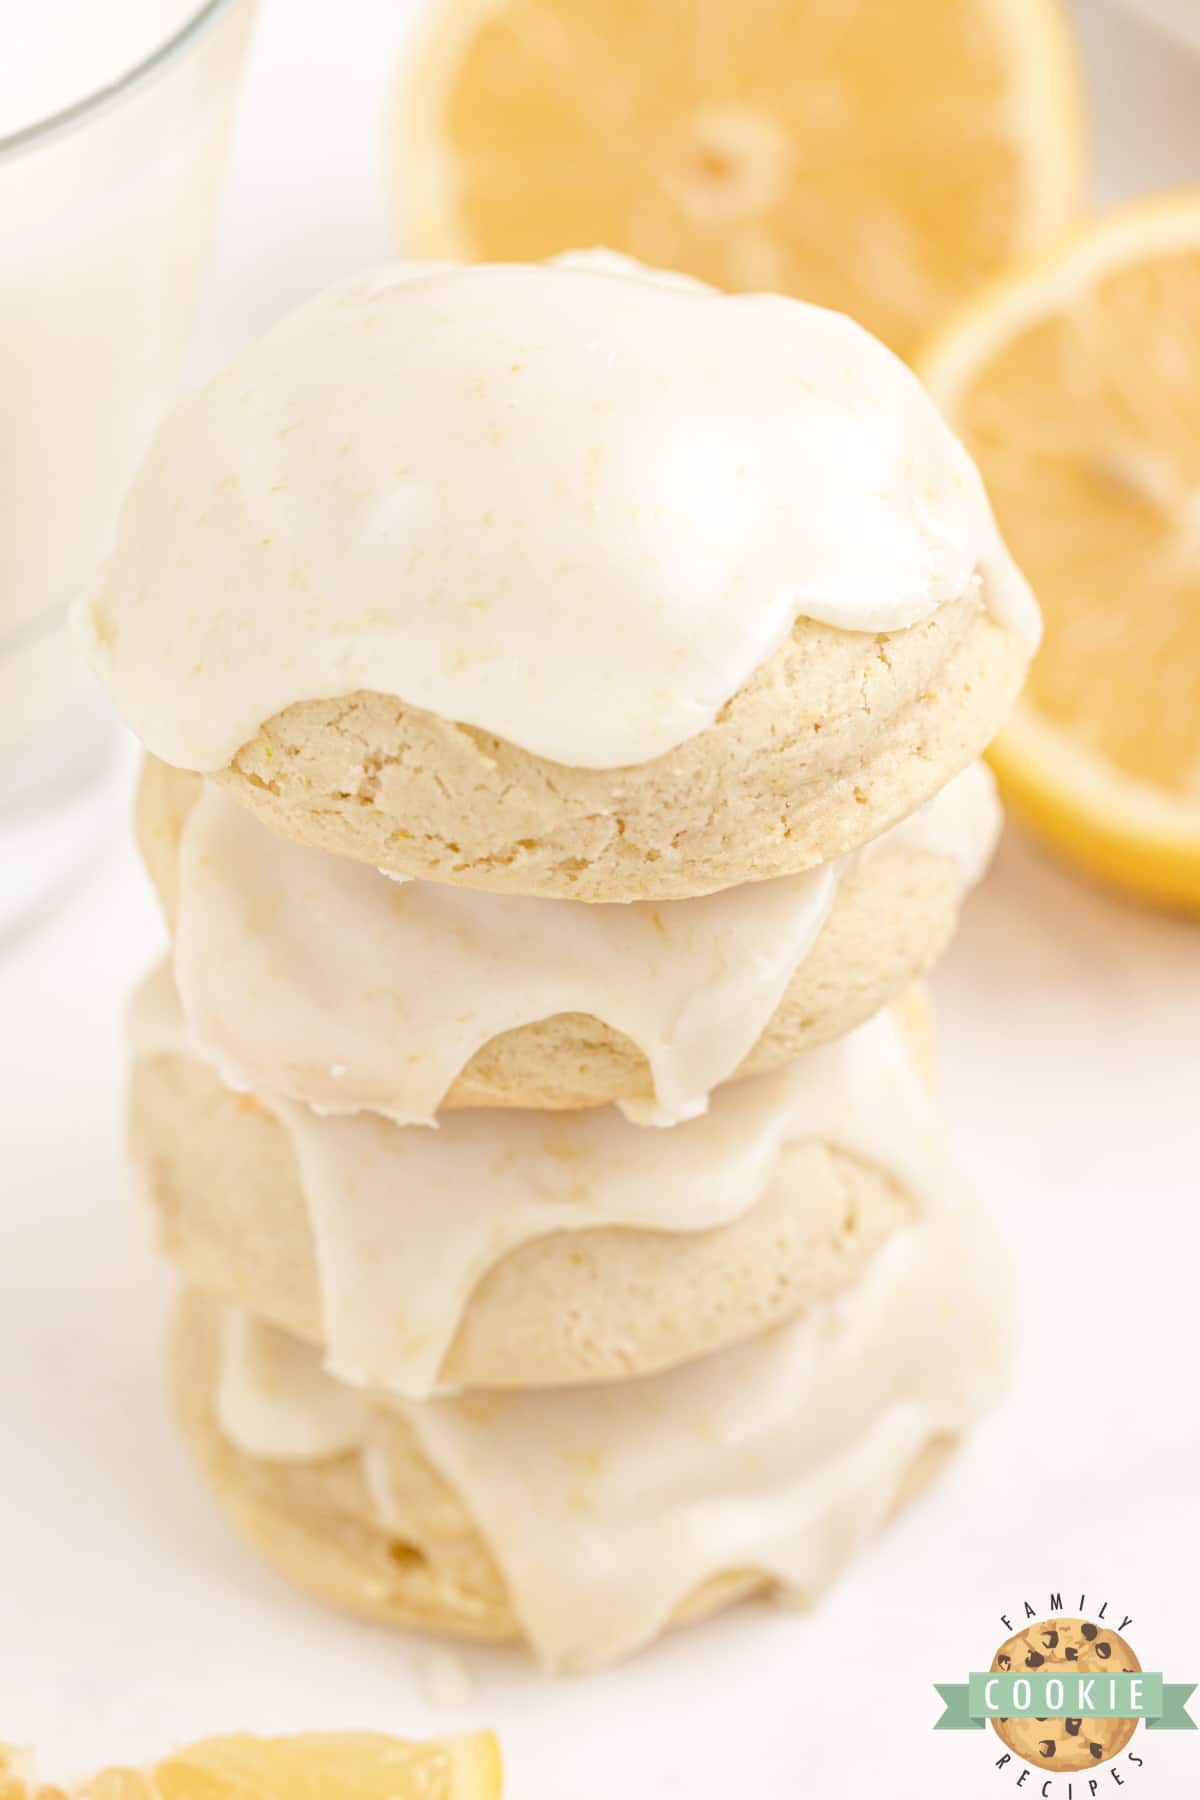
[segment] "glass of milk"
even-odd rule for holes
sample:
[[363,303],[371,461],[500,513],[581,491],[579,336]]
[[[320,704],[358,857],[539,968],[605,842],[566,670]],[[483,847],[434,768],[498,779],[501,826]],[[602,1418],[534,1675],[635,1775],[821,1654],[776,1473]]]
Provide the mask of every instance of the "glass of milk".
[[216,219],[227,137],[254,0],[31,0],[5,22],[0,49],[0,935],[36,912],[50,890],[69,874],[103,829],[102,794],[112,789],[117,733],[70,645],[66,616],[73,599],[92,581],[110,546],[121,497],[156,425],[180,384]]

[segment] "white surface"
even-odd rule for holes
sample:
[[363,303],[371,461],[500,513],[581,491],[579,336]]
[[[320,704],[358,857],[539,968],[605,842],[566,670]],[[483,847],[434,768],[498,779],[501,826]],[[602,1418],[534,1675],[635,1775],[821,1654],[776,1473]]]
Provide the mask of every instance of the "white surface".
[[[1200,1472],[1197,1029],[1200,1018],[1200,930],[1123,906],[1075,882],[1011,834],[936,984],[945,1030],[945,1075],[962,1145],[1012,1228],[1024,1266],[1025,1374],[1013,1398],[928,1502],[904,1519],[811,1619],[753,1608],[683,1635],[611,1674],[548,1685],[514,1653],[472,1653],[473,1695],[459,1707],[435,1708],[429,1648],[330,1616],[286,1589],[239,1547],[193,1475],[162,1406],[160,1336],[170,1282],[141,1245],[118,1165],[122,998],[163,941],[144,882],[123,843],[67,905],[0,963],[0,1200],[0,1738],[37,1743],[52,1773],[142,1755],[206,1730],[348,1724],[412,1731],[485,1721],[502,1729],[514,1800],[659,1800],[659,1796],[910,1800],[1007,1794],[1016,1782],[994,1772],[991,1738],[933,1733],[935,1681],[959,1680],[1007,1634],[997,1615],[1056,1586],[1133,1614],[1128,1634],[1144,1661],[1179,1681],[1198,1677],[1196,1544]],[[390,5],[267,0],[206,352],[213,356],[306,290],[382,249],[382,212],[371,155]],[[1098,100],[1107,117],[1100,159],[1108,192],[1200,175],[1200,71],[1119,14],[1088,4]],[[1176,1800],[1200,1784],[1200,1738],[1139,1733],[1123,1793]],[[889,1672],[885,1700],[865,1713],[852,1686],[869,1666]]]

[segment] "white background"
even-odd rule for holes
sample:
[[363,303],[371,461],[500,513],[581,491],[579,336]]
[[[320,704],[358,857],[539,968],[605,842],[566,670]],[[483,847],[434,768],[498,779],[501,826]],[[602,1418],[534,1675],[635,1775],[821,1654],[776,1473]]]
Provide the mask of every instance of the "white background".
[[[985,1797],[1017,1790],[995,1769],[993,1736],[933,1734],[934,1682],[961,1679],[1007,1635],[998,1615],[1057,1588],[1134,1617],[1128,1632],[1146,1665],[1200,1680],[1200,1583],[1195,1564],[1200,1506],[1200,1074],[1200,930],[1109,900],[1060,870],[1012,832],[937,981],[948,1095],[963,1152],[1012,1231],[1022,1265],[1024,1373],[1012,1398],[930,1499],[902,1520],[813,1617],[752,1608],[670,1640],[622,1670],[549,1684],[514,1653],[467,1653],[473,1696],[449,1711],[429,1701],[429,1646],[328,1615],[282,1585],[234,1540],[186,1461],[163,1407],[161,1337],[170,1283],[144,1246],[120,1174],[121,1007],[134,978],[159,952],[163,935],[120,823],[105,861],[66,904],[0,957],[0,1109],[0,1739],[38,1744],[47,1773],[62,1776],[219,1729],[358,1725],[409,1733],[487,1722],[500,1728],[516,1800],[657,1800],[657,1796]],[[210,363],[315,285],[387,250],[376,153],[383,86],[408,9],[400,0],[264,0],[201,360]],[[1200,177],[1200,65],[1098,0],[1079,0],[1096,107],[1103,195]],[[1200,1738],[1139,1733],[1124,1792],[1169,1800],[1200,1790]],[[871,1709],[856,1698],[865,1670],[887,1681]]]

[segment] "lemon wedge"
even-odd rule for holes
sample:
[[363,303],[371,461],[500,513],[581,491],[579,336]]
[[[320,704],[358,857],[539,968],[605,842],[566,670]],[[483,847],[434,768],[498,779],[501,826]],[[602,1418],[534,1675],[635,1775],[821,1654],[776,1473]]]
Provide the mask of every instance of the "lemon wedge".
[[[375,1733],[346,1732],[265,1738],[243,1735],[212,1738],[180,1750],[147,1770],[111,1768],[71,1791],[70,1800],[498,1800],[503,1786],[498,1742],[489,1731],[455,1739],[410,1742]],[[0,1748],[0,1800],[69,1800],[65,1790],[37,1784],[29,1757]]]

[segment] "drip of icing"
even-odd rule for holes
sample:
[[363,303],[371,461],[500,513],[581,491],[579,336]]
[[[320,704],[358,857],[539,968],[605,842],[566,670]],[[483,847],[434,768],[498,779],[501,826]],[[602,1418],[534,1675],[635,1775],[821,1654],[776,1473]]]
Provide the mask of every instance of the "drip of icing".
[[371,1412],[371,1400],[362,1390],[329,1379],[313,1380],[311,1349],[285,1334],[264,1329],[248,1315],[230,1307],[222,1321],[222,1362],[216,1402],[224,1433],[237,1447],[256,1455],[261,1444],[269,1442],[273,1461],[313,1461],[345,1454],[362,1446]]
[[[707,1580],[733,1571],[760,1570],[779,1583],[784,1598],[809,1604],[887,1517],[913,1461],[931,1438],[960,1430],[995,1400],[1008,1355],[1007,1296],[1002,1248],[974,1207],[956,1206],[895,1233],[852,1289],[754,1340],[659,1375],[591,1388],[435,1399],[420,1405],[378,1399],[376,1420],[398,1406],[424,1453],[463,1500],[496,1560],[523,1628],[539,1657],[552,1668],[583,1668],[628,1654],[656,1636],[677,1606]],[[369,1426],[361,1439],[384,1489],[382,1523],[403,1517],[382,1447]],[[226,1368],[221,1392],[257,1386],[256,1352]],[[318,1413],[331,1381],[313,1350],[304,1350],[308,1384]],[[259,1456],[278,1454],[266,1407],[257,1406]]]
[[292,703],[374,688],[567,765],[602,769],[645,763],[702,731],[803,617],[869,634],[905,628],[977,590],[994,613],[1036,641],[1037,607],[999,538],[978,472],[910,370],[847,317],[779,295],[722,295],[696,282],[666,280],[623,259],[567,258],[553,264],[456,267],[399,264],[344,281],[286,318],[169,418],[126,501],[113,561],[82,619],[83,634],[125,720],[164,761],[198,770],[220,769],[267,719]]
[[[610,1107],[567,1113],[468,1111],[446,1115],[437,1132],[396,1126],[376,1116],[322,1117],[295,1103],[259,1096],[291,1138],[315,1243],[329,1365],[342,1379],[420,1397],[431,1391],[474,1288],[489,1269],[519,1245],[555,1231],[623,1227],[688,1232],[709,1230],[744,1215],[765,1195],[786,1145],[815,1140],[832,1144],[893,1175],[919,1208],[939,1204],[946,1188],[945,1145],[936,1107],[922,1082],[897,1018],[885,1013],[780,1070],[719,1089],[707,1114],[667,1132],[646,1133]],[[130,1026],[135,1053],[187,1054],[182,1022],[169,980],[160,972],[136,998]]]
[[704,1112],[710,1092],[733,1073],[759,1038],[825,922],[847,865],[892,850],[934,853],[958,864],[965,884],[979,878],[995,840],[1000,816],[990,773],[979,763],[966,770],[914,815],[850,858],[810,871],[683,901],[606,906],[482,893],[424,881],[389,881],[369,867],[280,839],[209,783],[192,809],[181,839],[174,967],[191,1046],[230,1086],[283,1096],[332,1114],[370,1109],[400,1124],[432,1124],[437,1107],[474,1052],[502,1032],[562,1013],[592,1014],[637,1043],[652,1067],[655,1101],[621,1108],[639,1123],[673,1124]]

